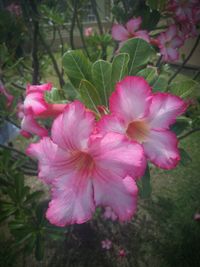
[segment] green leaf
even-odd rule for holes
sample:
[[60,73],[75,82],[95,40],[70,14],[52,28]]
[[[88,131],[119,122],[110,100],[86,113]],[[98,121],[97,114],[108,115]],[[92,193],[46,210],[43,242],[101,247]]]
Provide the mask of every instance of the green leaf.
[[197,82],[191,79],[189,79],[185,80],[177,81],[171,84],[169,88],[169,91],[174,94],[180,96],[181,98],[188,99],[186,98],[191,97],[195,95],[196,95],[197,91],[200,87],[200,84]]
[[111,63],[108,62],[103,60],[97,60],[92,66],[92,75],[93,81],[102,101],[97,104],[103,104],[107,106],[108,106],[108,98],[110,94],[111,90],[111,77],[112,67]]
[[149,5],[149,7],[153,10],[158,10],[162,11],[165,7],[167,2],[167,0],[147,0],[147,5]]
[[147,164],[146,170],[144,175],[141,179],[141,188],[140,193],[142,198],[149,198],[151,195],[152,189],[150,181],[150,174],[149,167]]
[[156,79],[152,85],[152,88],[154,92],[165,92],[168,86],[168,77],[164,74],[160,74]]
[[113,60],[112,65],[111,82],[112,80],[112,89],[115,89],[115,86],[117,82],[123,79],[126,74],[127,76],[128,70],[129,54],[125,53],[121,53],[121,54],[116,55]]
[[183,148],[179,148],[181,158],[180,163],[181,165],[185,167],[186,166],[192,162],[192,160],[190,156]]
[[73,101],[78,98],[78,92],[70,82],[67,82],[63,87],[63,89],[67,96],[66,98],[70,100],[71,101]]
[[128,65],[128,73],[129,75],[133,75],[137,73],[140,67],[144,66],[147,64],[151,57],[155,52],[151,45],[142,39],[137,38],[134,38],[127,40],[121,48],[120,51],[120,53],[128,53],[130,58]]
[[189,127],[190,123],[191,122],[187,119],[189,118],[183,117],[179,117],[181,118],[177,118],[176,122],[173,126],[172,124],[171,130],[175,133],[177,134],[175,135],[180,135],[183,131]]
[[35,256],[37,260],[37,261],[41,261],[43,259],[44,255],[44,241],[41,235],[39,234],[38,233],[36,240]]
[[157,68],[155,67],[150,67],[146,68],[142,70],[141,70],[137,73],[137,77],[138,76],[144,77],[147,82],[151,85],[154,83],[157,77]]
[[47,103],[65,103],[67,102],[66,97],[64,91],[56,88],[52,88],[52,90],[50,91],[46,91],[45,94],[45,99]]
[[97,106],[102,103],[101,102],[100,96],[98,92],[94,86],[88,81],[86,80],[82,80],[80,86],[79,91],[80,89],[80,93],[82,100],[87,107],[97,112],[98,114],[98,111]]
[[89,80],[90,82],[91,78],[91,63],[86,57],[81,50],[73,50],[73,51],[69,51],[64,54],[63,59],[63,65],[66,73],[69,79],[75,88],[79,88],[80,83],[82,79]]

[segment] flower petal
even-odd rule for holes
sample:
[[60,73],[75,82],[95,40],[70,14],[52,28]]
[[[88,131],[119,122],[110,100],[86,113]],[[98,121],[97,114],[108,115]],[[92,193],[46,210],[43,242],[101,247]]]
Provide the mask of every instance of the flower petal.
[[170,44],[172,48],[180,48],[184,43],[184,42],[183,38],[181,38],[177,36],[178,37],[173,38]]
[[127,128],[123,120],[122,120],[114,115],[110,114],[112,115],[105,115],[97,122],[97,126],[98,132],[104,134],[109,132],[113,132],[123,134],[127,133],[126,132],[126,128]]
[[53,224],[60,226],[64,226],[75,223],[80,224],[90,220],[95,209],[95,206],[93,196],[93,190],[92,183],[91,179],[84,177],[77,172],[75,172],[65,176],[63,179],[58,179],[54,181],[52,192],[52,199],[50,203],[49,202],[49,207],[46,214],[47,219]]
[[141,177],[144,173],[145,168],[144,161],[145,163],[143,149],[141,145],[133,141],[131,141],[124,135],[116,133],[108,133],[102,138],[96,137],[98,138],[90,140],[90,147],[89,152],[92,156],[94,158],[95,164],[97,170],[106,170],[111,172],[116,173],[123,178],[127,175],[131,175],[131,177],[136,178]]
[[172,40],[177,34],[177,28],[175,24],[172,25],[171,24],[165,33],[166,37],[166,41]]
[[141,31],[137,31],[135,34],[135,36],[144,40],[149,43],[150,42],[150,38],[148,32],[145,30],[139,30]]
[[126,27],[129,33],[131,34],[135,34],[136,31],[140,28],[142,21],[141,17],[140,17],[133,19],[129,20],[126,24]]
[[152,98],[152,101],[149,109],[149,113],[147,119],[149,124],[152,129],[168,129],[170,125],[171,125],[176,122],[176,117],[180,115],[186,111],[187,105],[180,97],[176,96],[166,93],[155,93]]
[[66,106],[65,111],[54,120],[51,133],[53,141],[57,144],[62,148],[69,150],[83,150],[87,148],[88,139],[93,130],[94,124],[94,116],[91,112],[87,111],[82,103],[78,101],[74,101]]
[[39,92],[50,91],[52,88],[52,84],[50,83],[45,83],[47,84],[37,85],[32,85],[28,84],[26,88],[26,94],[28,94],[32,92]]
[[179,151],[178,150],[177,145],[178,141],[175,134],[169,131],[158,131],[152,130],[149,135],[148,140],[143,144],[145,153],[148,159],[154,163],[157,166],[164,169],[171,169],[175,168],[178,163],[180,159]]
[[48,183],[52,183],[53,180],[59,177],[63,178],[62,177],[73,170],[73,164],[71,168],[70,162],[70,158],[71,160],[70,154],[65,151],[61,149],[55,144],[53,143],[49,137],[45,137],[42,139],[37,143],[32,144],[27,148],[26,153],[30,156],[37,158],[39,161],[39,178],[41,178],[44,182]]
[[112,113],[113,113],[122,119],[127,123],[132,121],[133,120],[143,118],[148,112],[149,105],[151,101],[151,89],[149,85],[145,80],[144,78],[135,76],[128,76],[121,81],[117,83],[115,92],[111,94],[110,101],[110,109]]
[[170,47],[166,49],[168,58],[167,62],[168,61],[174,61],[178,60],[179,56],[179,54],[177,50],[171,47]]
[[110,206],[118,217],[120,221],[125,221],[130,219],[135,214],[137,206],[137,197],[138,191],[137,186],[134,180],[129,176],[128,176],[123,179],[116,174],[118,173],[109,173],[107,170],[102,172],[98,172],[95,176],[93,181],[94,189],[94,197],[96,205]]
[[34,118],[32,113],[30,112],[27,114],[26,114],[22,120],[21,125],[21,129],[25,131],[30,133],[35,134],[41,137],[48,136],[48,132],[47,129],[46,129],[39,125],[35,119]]
[[119,24],[115,24],[112,28],[112,35],[113,39],[117,40],[118,41],[124,41],[128,39],[129,37],[129,35],[127,31],[123,26]]

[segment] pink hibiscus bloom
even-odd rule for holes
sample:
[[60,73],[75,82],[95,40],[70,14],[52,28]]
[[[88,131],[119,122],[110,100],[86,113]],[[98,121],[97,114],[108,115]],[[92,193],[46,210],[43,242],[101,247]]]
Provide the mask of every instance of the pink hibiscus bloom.
[[[35,157],[39,160],[39,177],[45,182],[52,185],[52,198],[47,211],[46,216],[51,223],[59,226],[63,226],[76,223],[80,224],[85,222],[91,218],[96,206],[111,206],[121,222],[130,219],[136,211],[136,203],[138,190],[134,179],[143,172],[143,149],[139,144],[130,142],[126,136],[115,133],[109,133],[102,137],[91,135],[95,125],[95,118],[92,112],[86,110],[81,102],[76,101],[67,105],[64,112],[55,119],[52,127],[51,138],[45,137],[35,144],[31,144],[27,150],[28,154]],[[131,173],[133,178],[128,175]]]
[[91,27],[87,27],[89,28],[85,28],[84,33],[85,36],[88,37],[93,35],[94,33],[93,28]]
[[157,38],[157,39],[159,43],[158,47],[160,48],[160,52],[163,57],[164,61],[174,61],[178,59],[179,58],[179,54],[177,50],[177,48],[180,48],[183,44],[184,43],[183,39],[179,36],[178,35],[178,31],[176,25],[172,24],[174,25],[170,25],[166,32],[162,32]]
[[120,45],[120,47],[123,43],[125,41],[129,39],[134,37],[143,39],[148,42],[150,42],[150,38],[148,32],[145,30],[140,30],[141,25],[142,21],[141,17],[137,17],[139,18],[132,19],[127,22],[125,26],[124,26],[120,24],[115,24],[112,28],[112,35],[113,39],[114,39],[121,42]]
[[49,132],[36,121],[36,118],[42,118],[55,117],[62,112],[64,108],[67,105],[63,104],[50,104],[45,101],[45,93],[46,91],[50,91],[52,89],[52,85],[49,83],[41,85],[28,85],[26,89],[26,96],[23,105],[24,106],[20,105],[19,110],[21,119],[22,117],[21,127],[24,133],[26,132],[38,135],[39,136],[47,136]]
[[180,157],[177,145],[178,142],[175,134],[169,130],[169,126],[176,122],[176,117],[182,114],[186,110],[187,104],[177,96],[172,95],[168,93],[152,93],[152,90],[143,77],[129,76],[117,83],[115,92],[113,92],[110,98],[110,109],[112,114],[105,116],[99,121],[97,126],[100,132],[106,133],[107,132],[114,132],[124,134],[132,140],[135,140],[143,145],[144,151],[147,158],[157,166],[164,169],[171,169],[175,167],[179,161]]

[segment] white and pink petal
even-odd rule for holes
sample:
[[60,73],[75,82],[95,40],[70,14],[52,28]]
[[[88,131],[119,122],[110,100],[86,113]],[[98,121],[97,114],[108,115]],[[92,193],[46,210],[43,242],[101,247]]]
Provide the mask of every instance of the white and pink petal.
[[112,28],[112,35],[113,39],[114,39],[118,41],[124,41],[128,39],[129,38],[129,34],[127,30],[126,31],[125,27],[119,24],[115,24]]

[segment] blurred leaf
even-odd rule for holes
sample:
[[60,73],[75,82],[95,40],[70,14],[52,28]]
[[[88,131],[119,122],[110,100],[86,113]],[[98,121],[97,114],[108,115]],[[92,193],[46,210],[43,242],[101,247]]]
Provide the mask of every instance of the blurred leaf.
[[92,66],[92,73],[93,83],[94,83],[99,95],[102,101],[98,102],[98,105],[103,104],[107,106],[108,106],[108,98],[110,94],[111,88],[111,75],[112,67],[111,63],[108,62],[103,60],[97,60]]
[[148,6],[153,10],[157,10],[161,11],[164,10],[167,3],[167,0],[148,0],[146,1]]
[[82,79],[88,80],[91,81],[91,63],[86,57],[81,50],[74,50],[73,51],[69,51],[64,54],[63,59],[63,63],[65,71],[69,79],[75,88],[79,88],[80,83]]
[[112,72],[111,76],[112,84],[112,88],[115,89],[115,87],[116,83],[124,78],[124,77],[128,72],[128,68],[127,68],[129,60],[129,54],[125,53],[121,53],[121,54],[116,55],[113,60],[112,65]]
[[190,122],[188,118],[184,117],[180,117],[179,119],[178,117],[175,124],[171,126],[171,130],[175,133],[177,134],[175,135],[179,135],[186,129],[190,126]]
[[190,156],[183,148],[179,148],[181,158],[180,163],[180,164],[184,166],[188,166],[192,161],[191,157]]
[[66,97],[63,90],[58,89],[54,88],[50,91],[46,91],[45,94],[45,99],[47,103],[65,103],[67,102]]
[[36,200],[37,200],[37,202],[44,193],[43,191],[36,191],[34,192],[29,194],[26,198],[25,204],[26,203],[32,202]]
[[150,174],[149,167],[147,164],[146,170],[144,175],[141,179],[141,187],[140,194],[142,198],[149,198],[151,195],[152,189],[150,179]]
[[168,86],[168,79],[167,75],[163,74],[160,74],[156,79],[152,85],[152,88],[154,92],[165,92]]
[[139,76],[144,77],[147,82],[151,85],[155,82],[155,80],[157,77],[157,68],[155,67],[148,67],[144,69],[139,71],[137,74],[137,76]]
[[41,235],[39,233],[36,238],[36,243],[35,252],[35,256],[38,261],[41,261],[43,259],[44,255],[44,241]]
[[197,89],[199,89],[200,88],[200,84],[197,82],[191,79],[186,79],[188,80],[183,80],[177,81],[171,84],[169,88],[169,91],[174,94],[181,97],[182,98],[186,99],[196,95],[197,93]]
[[91,109],[97,112],[98,112],[97,107],[101,102],[100,96],[98,92],[94,86],[88,81],[84,80],[82,80],[80,86],[80,94],[83,101],[86,106]]
[[67,100],[68,99],[71,101],[76,100],[74,99],[78,98],[78,93],[76,89],[74,87],[70,82],[67,82],[63,87],[63,89],[67,96]]
[[140,67],[144,66],[147,64],[151,57],[155,52],[151,45],[142,39],[137,38],[133,38],[128,40],[127,40],[120,49],[120,53],[128,53],[130,58],[128,65],[128,73],[129,75],[133,75],[137,73]]

